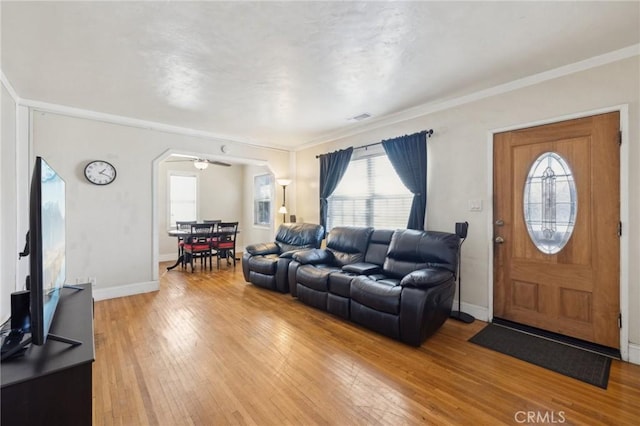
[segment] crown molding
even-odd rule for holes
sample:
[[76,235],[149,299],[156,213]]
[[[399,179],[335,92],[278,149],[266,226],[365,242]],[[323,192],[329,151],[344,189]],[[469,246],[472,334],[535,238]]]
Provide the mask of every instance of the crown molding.
[[260,148],[284,151],[288,152],[292,150],[288,147],[273,144],[263,143],[259,141],[251,141],[235,139],[226,136],[204,131],[157,122],[106,113],[63,105],[27,99],[22,99],[22,104],[36,111],[45,112],[79,118],[89,119],[102,122],[174,134],[193,137],[218,142],[223,144],[228,143],[235,143]]
[[365,123],[350,127],[346,129],[328,133],[321,137],[294,148],[296,152],[322,144],[402,122],[426,115],[445,110],[494,96],[506,93],[554,79],[633,57],[640,56],[640,44],[635,44],[627,47],[564,66],[529,76],[466,95],[447,100],[427,103],[398,112],[369,120]]

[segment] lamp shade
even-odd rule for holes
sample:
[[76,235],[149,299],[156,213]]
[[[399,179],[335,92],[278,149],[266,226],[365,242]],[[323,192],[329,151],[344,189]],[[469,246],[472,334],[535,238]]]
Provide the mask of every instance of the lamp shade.
[[286,205],[285,207],[284,205],[279,208],[278,213],[283,214],[287,214],[287,210]]
[[277,179],[277,183],[282,186],[286,186],[290,184],[293,181],[290,179]]

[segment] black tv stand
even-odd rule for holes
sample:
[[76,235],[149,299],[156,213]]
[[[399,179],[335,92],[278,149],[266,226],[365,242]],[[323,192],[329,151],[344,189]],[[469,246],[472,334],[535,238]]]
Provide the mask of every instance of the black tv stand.
[[42,346],[30,344],[22,356],[7,360],[0,364],[2,385],[1,394],[2,405],[0,425],[26,425],[61,424],[68,426],[92,425],[92,364],[95,358],[93,327],[93,305],[91,284],[79,285],[84,291],[64,292],[61,296],[46,343]]

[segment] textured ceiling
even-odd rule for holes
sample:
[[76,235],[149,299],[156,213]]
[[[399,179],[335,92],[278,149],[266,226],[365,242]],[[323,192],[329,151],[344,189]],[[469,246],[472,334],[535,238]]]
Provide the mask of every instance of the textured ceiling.
[[360,124],[348,119],[367,112],[373,120],[421,105],[461,96],[639,43],[640,39],[640,2],[182,2],[2,2],[2,70],[21,99],[44,102],[188,128],[232,140],[285,147],[293,147],[326,139],[330,135]]

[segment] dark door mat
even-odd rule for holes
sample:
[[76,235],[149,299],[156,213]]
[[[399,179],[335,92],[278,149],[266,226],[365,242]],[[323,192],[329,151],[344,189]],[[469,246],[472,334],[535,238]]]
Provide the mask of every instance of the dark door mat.
[[579,348],[615,359],[621,360],[621,354],[619,350],[614,348],[601,345],[542,329],[531,326],[496,317],[494,317],[492,323],[547,339],[550,340],[567,345]]
[[605,356],[505,327],[494,324],[490,324],[468,340],[471,342],[484,347],[519,359],[605,389],[607,388],[611,363],[611,359]]

